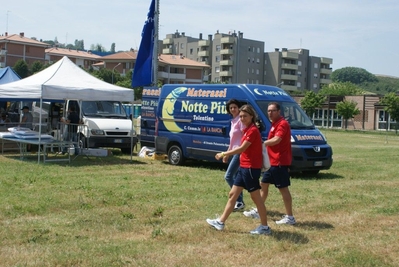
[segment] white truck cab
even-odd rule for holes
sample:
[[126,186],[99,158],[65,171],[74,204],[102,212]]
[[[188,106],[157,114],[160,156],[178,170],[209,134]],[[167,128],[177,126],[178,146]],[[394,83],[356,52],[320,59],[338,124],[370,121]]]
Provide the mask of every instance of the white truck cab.
[[71,105],[75,106],[76,110],[80,115],[83,125],[78,128],[78,135],[84,147],[89,148],[107,147],[114,148],[120,148],[123,153],[131,153],[131,149],[135,146],[138,140],[131,120],[127,115],[121,102],[117,101],[86,101],[66,100],[64,108],[64,117],[68,117],[66,113]]

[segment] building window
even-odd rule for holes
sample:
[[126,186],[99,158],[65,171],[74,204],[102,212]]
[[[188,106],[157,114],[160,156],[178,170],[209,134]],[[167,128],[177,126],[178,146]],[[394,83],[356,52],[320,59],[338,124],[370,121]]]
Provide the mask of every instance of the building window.
[[259,84],[259,80],[256,80],[256,84]]
[[259,69],[256,69],[256,74],[259,75]]
[[318,74],[316,72],[314,75],[314,78],[317,78],[318,76]]
[[260,59],[258,57],[256,60],[257,65],[258,64],[260,63]]
[[255,59],[253,57],[252,59],[252,63],[255,63]]
[[249,45],[248,49],[249,53],[251,51],[251,47]]
[[318,69],[316,68],[318,68],[318,63],[314,63],[314,68]]
[[194,54],[193,53],[193,49],[191,47],[190,51],[190,55]]
[[216,45],[216,51],[220,51],[221,49],[221,45]]
[[257,51],[257,53],[260,53],[260,48],[258,46]]
[[298,71],[297,73],[298,77],[301,77],[301,71]]
[[300,61],[298,61],[298,66],[302,66],[302,62]]
[[250,57],[248,57],[248,61],[250,64],[251,59],[250,61]]
[[180,48],[183,49],[184,49],[184,43],[181,43]]
[[297,82],[297,88],[301,88],[301,82]]
[[317,84],[313,84],[313,88],[316,89],[317,89]]
[[247,71],[248,75],[250,72],[250,68],[248,68]]
[[220,67],[215,67],[215,72],[219,73],[220,71]]
[[220,56],[215,56],[215,60],[216,62],[220,62]]

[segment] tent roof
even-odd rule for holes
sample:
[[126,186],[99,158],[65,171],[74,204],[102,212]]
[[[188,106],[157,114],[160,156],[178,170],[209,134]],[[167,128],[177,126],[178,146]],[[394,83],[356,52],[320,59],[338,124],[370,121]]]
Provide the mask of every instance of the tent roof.
[[7,68],[0,68],[0,85],[20,80],[20,78],[18,74],[10,67],[5,67]]
[[70,99],[91,101],[104,100],[130,102],[134,102],[134,90],[113,85],[96,78],[74,64],[68,57],[64,56],[61,60],[40,72],[29,77],[13,82],[2,85],[0,85],[0,98],[6,99],[23,100],[38,100],[42,99],[46,101]]

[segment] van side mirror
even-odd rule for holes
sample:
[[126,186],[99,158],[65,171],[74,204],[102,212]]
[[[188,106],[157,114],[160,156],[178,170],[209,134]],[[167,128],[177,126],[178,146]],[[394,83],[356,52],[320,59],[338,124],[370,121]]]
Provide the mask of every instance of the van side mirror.
[[134,121],[133,120],[133,115],[131,113],[129,116],[130,120]]

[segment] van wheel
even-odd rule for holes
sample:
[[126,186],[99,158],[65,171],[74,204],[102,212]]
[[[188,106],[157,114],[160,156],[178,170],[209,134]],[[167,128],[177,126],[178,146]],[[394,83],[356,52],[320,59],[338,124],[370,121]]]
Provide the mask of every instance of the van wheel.
[[183,155],[182,151],[180,147],[176,145],[174,145],[169,149],[168,154],[168,159],[170,164],[175,165],[182,165],[184,161]]
[[80,134],[79,137],[79,145],[82,149],[87,148],[88,148],[88,143],[86,137],[82,134]]

